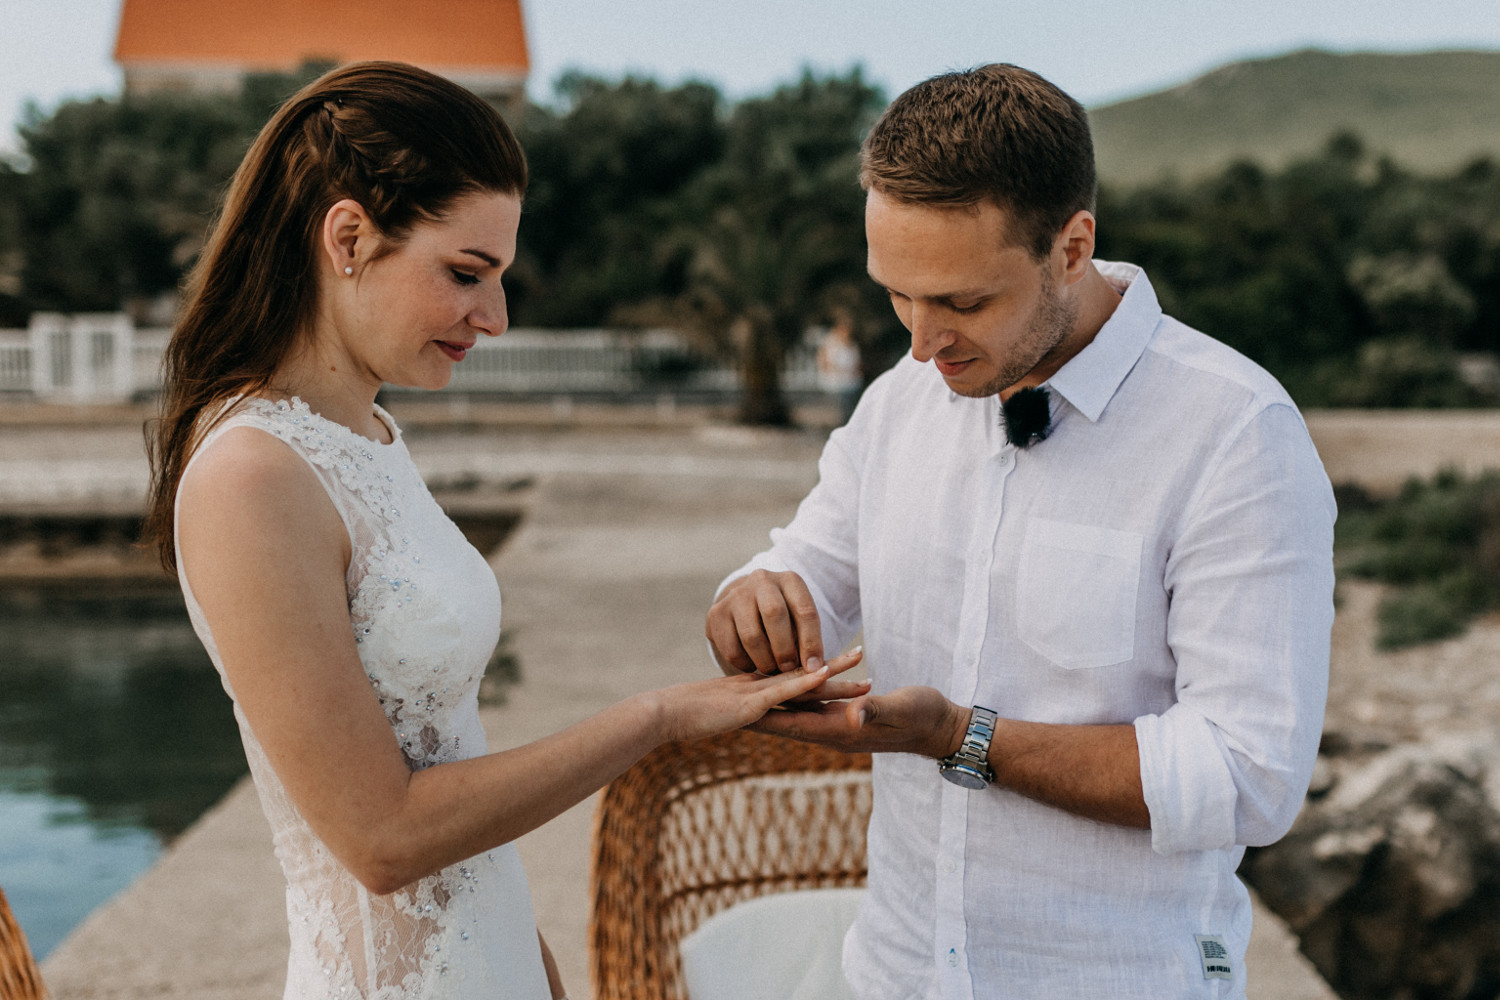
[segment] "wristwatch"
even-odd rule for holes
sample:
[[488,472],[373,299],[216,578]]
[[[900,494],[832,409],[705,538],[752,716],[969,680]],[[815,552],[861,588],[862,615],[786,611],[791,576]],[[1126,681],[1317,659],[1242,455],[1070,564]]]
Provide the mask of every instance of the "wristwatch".
[[938,760],[939,772],[945,779],[969,790],[982,790],[994,780],[994,773],[988,761],[988,755],[998,713],[977,705],[972,708],[970,721],[962,743],[953,754]]

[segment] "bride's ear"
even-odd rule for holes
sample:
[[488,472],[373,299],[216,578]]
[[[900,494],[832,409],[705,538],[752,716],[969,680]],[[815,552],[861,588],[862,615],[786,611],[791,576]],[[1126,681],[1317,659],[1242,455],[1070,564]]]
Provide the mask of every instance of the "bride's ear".
[[367,212],[357,201],[345,198],[332,205],[325,214],[321,231],[321,248],[328,267],[335,278],[347,278],[356,276],[362,267],[371,260],[378,240],[378,230]]

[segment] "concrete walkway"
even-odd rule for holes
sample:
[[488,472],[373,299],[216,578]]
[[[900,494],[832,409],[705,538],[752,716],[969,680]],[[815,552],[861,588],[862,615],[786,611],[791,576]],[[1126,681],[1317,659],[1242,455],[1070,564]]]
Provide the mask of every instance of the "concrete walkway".
[[[701,622],[710,593],[721,576],[765,544],[768,527],[785,522],[814,478],[819,439],[701,425],[648,432],[595,428],[586,433],[541,430],[411,434],[411,447],[430,480],[469,474],[491,484],[530,479],[523,526],[493,560],[504,594],[504,620],[523,675],[504,705],[484,712],[493,750],[524,743],[554,731],[638,690],[703,676],[707,670]],[[50,955],[43,972],[56,1000],[193,997],[205,1000],[265,1000],[281,995],[286,949],[281,879],[252,787],[242,783],[130,889],[98,910]],[[521,841],[539,921],[555,952],[573,1000],[589,996],[585,942],[592,798]],[[1296,951],[1293,939],[1275,917],[1258,908],[1249,967],[1253,1000],[1332,1000],[1333,995]]]

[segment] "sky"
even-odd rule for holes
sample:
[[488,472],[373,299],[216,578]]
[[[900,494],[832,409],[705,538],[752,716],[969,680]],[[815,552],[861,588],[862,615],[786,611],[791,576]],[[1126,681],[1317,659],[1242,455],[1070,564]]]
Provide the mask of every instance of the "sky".
[[[891,95],[933,74],[992,61],[1013,62],[1038,71],[1090,107],[1179,83],[1228,62],[1315,47],[1339,51],[1423,51],[1454,48],[1500,50],[1500,1],[1479,0],[1097,0],[770,0],[524,0],[533,67],[529,93],[545,101],[558,74],[573,67],[613,78],[633,71],[669,84],[692,78],[715,82],[732,98],[758,94],[797,77],[804,67],[839,73],[857,64]],[[111,59],[121,0],[0,0],[0,153],[16,151],[15,127],[28,100],[48,112],[64,99],[120,92],[120,74]],[[484,0],[412,0],[414,7],[448,3]]]

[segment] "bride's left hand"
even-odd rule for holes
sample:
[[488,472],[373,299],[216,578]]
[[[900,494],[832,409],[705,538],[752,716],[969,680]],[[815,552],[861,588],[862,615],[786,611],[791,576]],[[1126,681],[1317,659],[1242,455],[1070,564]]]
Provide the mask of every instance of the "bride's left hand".
[[818,704],[848,700],[868,693],[871,685],[868,680],[835,679],[832,675],[841,674],[859,664],[863,657],[863,647],[856,647],[828,661],[830,669],[830,678],[817,688],[787,699],[780,704],[784,707],[801,706],[813,707]]
[[844,702],[818,699],[799,705],[793,698],[781,709],[768,712],[747,729],[826,746],[845,752],[897,752],[914,753],[937,758],[951,753],[962,741],[969,714],[932,687],[911,686],[896,689],[878,697],[863,692]]

